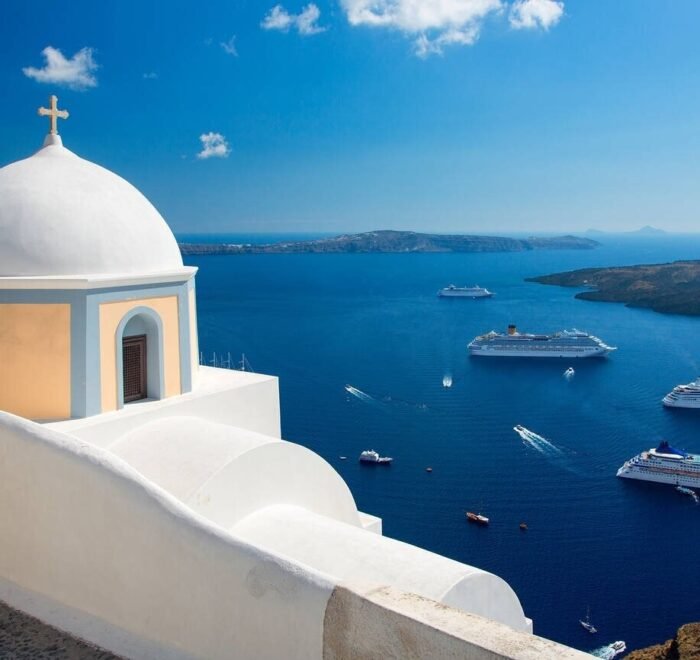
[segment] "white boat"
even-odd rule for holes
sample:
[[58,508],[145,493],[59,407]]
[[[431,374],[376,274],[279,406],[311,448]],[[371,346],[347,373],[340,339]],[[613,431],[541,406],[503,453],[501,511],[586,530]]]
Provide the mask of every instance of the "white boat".
[[478,286],[470,287],[459,287],[451,283],[450,285],[438,291],[438,297],[459,297],[475,299],[492,297],[494,294],[486,289]]
[[390,457],[383,457],[379,455],[377,451],[371,450],[365,450],[360,454],[359,461],[363,463],[382,464],[390,464],[394,459]]
[[578,330],[566,330],[552,334],[537,334],[519,333],[515,325],[509,325],[506,333],[498,333],[493,331],[475,338],[469,343],[468,349],[471,356],[514,357],[545,358],[579,358],[603,357],[617,349],[606,344],[597,337]]
[[470,512],[466,512],[466,517],[469,522],[473,522],[484,525],[488,525],[490,521],[489,522],[489,518],[479,513]]
[[662,403],[667,407],[690,408],[700,408],[700,378],[687,384],[677,386],[663,398]]
[[567,380],[572,378],[575,375],[575,371],[571,366],[564,371],[563,375]]
[[617,472],[618,477],[663,483],[690,488],[700,488],[700,455],[696,455],[671,447],[667,441],[662,441],[657,448],[653,448],[643,452],[624,463]]
[[597,630],[590,621],[590,608],[587,609],[587,614],[585,619],[579,621],[582,627],[590,633],[593,634],[597,633]]
[[607,646],[611,653],[608,654],[608,659],[612,660],[626,651],[626,643],[623,641],[616,641]]
[[451,387],[453,382],[452,377],[452,376],[448,374],[443,377],[442,384],[444,388],[449,388]]

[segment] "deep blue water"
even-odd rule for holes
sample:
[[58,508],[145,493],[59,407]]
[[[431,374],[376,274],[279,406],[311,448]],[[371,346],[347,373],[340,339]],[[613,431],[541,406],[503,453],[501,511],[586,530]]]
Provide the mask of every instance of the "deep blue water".
[[[700,318],[662,315],[621,305],[574,300],[574,290],[523,282],[525,277],[587,266],[644,263],[700,257],[700,236],[645,239],[601,238],[606,244],[594,251],[553,251],[495,254],[335,255],[256,255],[188,258],[197,267],[200,340],[202,352],[245,352],[255,370],[280,376],[284,437],[307,446],[326,458],[348,482],[360,509],[383,517],[385,534],[497,573],[515,589],[538,634],[586,650],[620,638],[633,649],[668,639],[680,624],[700,619],[700,508],[668,486],[623,481],[614,476],[622,461],[664,439],[700,454],[700,411],[666,411],[659,401],[673,386],[700,376]],[[544,332],[577,326],[620,348],[608,360],[575,362],[576,375],[570,383],[561,376],[568,362],[469,358],[465,346],[474,335],[514,322],[523,330]],[[438,300],[436,289],[450,283],[486,286],[498,294],[493,300]],[[543,454],[525,446],[511,428],[518,423],[553,441],[561,453]],[[367,447],[396,458],[391,468],[362,468],[355,458]],[[493,521],[488,529],[466,524],[464,510],[481,508]],[[599,634],[591,637],[577,622],[589,606]],[[343,390],[350,383],[372,397],[362,401]],[[440,381],[447,372],[454,377],[453,389],[444,389]],[[528,532],[518,531],[520,521],[528,522]]]

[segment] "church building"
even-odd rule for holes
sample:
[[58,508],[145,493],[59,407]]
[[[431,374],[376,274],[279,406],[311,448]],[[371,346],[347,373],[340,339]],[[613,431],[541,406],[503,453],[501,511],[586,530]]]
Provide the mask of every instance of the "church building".
[[329,464],[312,451],[281,438],[278,381],[272,376],[199,366],[195,279],[197,268],[184,266],[175,238],[162,216],[135,187],[111,171],[80,157],[63,145],[56,122],[69,116],[51,96],[49,107],[39,109],[50,125],[41,150],[0,170],[0,600],[58,629],[126,658],[178,659],[468,658],[582,658],[588,656],[536,636],[515,592],[498,576],[382,535],[382,520],[359,510],[347,485]]
[[0,409],[40,421],[86,417],[123,408],[126,403],[141,399],[163,399],[191,391],[198,361],[194,280],[196,269],[184,266],[175,238],[158,212],[138,190],[116,174],[81,158],[64,147],[56,129],[56,119],[67,114],[56,109],[55,95],[48,110],[52,126],[42,148],[30,157],[2,168],[0,183],[0,359],[4,374],[0,384]]

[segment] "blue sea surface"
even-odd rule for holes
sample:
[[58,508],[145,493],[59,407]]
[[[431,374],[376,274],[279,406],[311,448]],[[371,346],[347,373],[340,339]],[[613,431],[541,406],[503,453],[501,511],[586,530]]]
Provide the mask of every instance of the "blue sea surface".
[[[670,638],[680,624],[700,619],[700,507],[668,486],[617,479],[616,470],[625,460],[663,440],[700,454],[700,412],[663,409],[660,399],[674,386],[700,376],[700,318],[665,315],[622,305],[575,300],[576,290],[525,282],[526,277],[584,267],[648,263],[700,257],[700,236],[645,238],[596,237],[604,244],[596,250],[477,254],[321,254],[188,257],[187,263],[201,267],[197,279],[200,346],[205,355],[230,352],[237,360],[243,351],[256,371],[279,376],[284,437],[307,446],[325,458],[347,481],[361,510],[383,517],[384,533],[502,576],[516,591],[538,634],[586,650],[622,638],[631,650]],[[592,333],[618,348],[609,359],[574,361],[469,358],[465,345],[476,335],[513,323],[524,331],[546,332],[575,327]],[[435,291],[449,283],[486,286],[498,295],[487,301],[437,299]],[[356,462],[360,451],[372,448],[395,459],[391,468],[365,467]],[[526,444],[512,429],[519,423],[552,442],[554,449]],[[491,518],[488,529],[466,523],[465,510],[480,510]],[[578,623],[589,606],[598,635],[587,634]],[[577,371],[569,382],[561,375],[569,365]],[[358,397],[344,390],[348,383],[367,395]],[[446,373],[454,378],[451,390],[441,386]]]

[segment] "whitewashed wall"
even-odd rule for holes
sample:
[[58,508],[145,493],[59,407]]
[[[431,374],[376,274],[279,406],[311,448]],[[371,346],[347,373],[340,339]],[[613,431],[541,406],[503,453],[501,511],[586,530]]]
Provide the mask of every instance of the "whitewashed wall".
[[[499,578],[299,508],[265,508],[241,521],[232,530],[252,542],[230,535],[204,519],[109,452],[30,421],[0,412],[0,600],[49,624],[123,656],[136,659],[188,660],[193,658],[251,660],[410,658],[435,658],[545,660],[582,658],[586,655],[494,621],[454,609],[425,596],[453,600],[440,583],[455,580],[480,597],[484,588],[501,604],[493,613],[503,617],[503,602],[517,599]],[[426,593],[419,595],[396,589],[394,584]],[[359,563],[372,570],[360,571],[353,552],[360,551]],[[320,553],[313,539],[331,552]],[[510,612],[518,620],[523,610]]]
[[136,658],[321,658],[324,609],[335,585],[321,574],[276,558],[222,533],[108,453],[12,415],[0,412],[0,599],[57,627],[123,655]]

